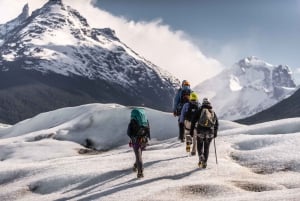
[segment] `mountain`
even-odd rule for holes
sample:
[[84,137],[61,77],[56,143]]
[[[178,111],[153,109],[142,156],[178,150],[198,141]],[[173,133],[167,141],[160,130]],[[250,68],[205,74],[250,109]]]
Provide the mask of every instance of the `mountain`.
[[29,16],[29,8],[28,4],[27,4],[23,7],[22,12],[19,16],[12,20],[4,24],[0,24],[0,40],[2,41],[4,40],[6,35],[15,28],[23,23]]
[[2,45],[0,47],[0,121],[6,123],[15,123],[26,118],[31,117],[39,113],[63,107],[79,105],[92,102],[115,103],[126,105],[141,105],[170,112],[173,97],[176,89],[179,85],[179,80],[142,57],[132,50],[118,39],[114,31],[108,28],[91,28],[85,18],[77,11],[66,5],[60,0],[49,0],[43,7],[34,11],[30,16],[26,15],[29,7],[25,6],[21,15],[1,27],[12,27],[4,32]]
[[237,120],[235,121],[244,124],[253,124],[282,119],[289,118],[300,117],[300,102],[299,104],[300,96],[300,89],[299,89],[289,97],[272,106],[269,108],[251,116],[243,119]]
[[256,57],[252,56],[243,59],[214,77],[199,84],[194,89],[199,95],[201,97],[208,97],[212,102],[219,117],[222,119],[232,120],[239,119],[253,115],[279,102],[293,93],[296,89],[296,85],[293,80],[291,71],[288,66],[279,65],[277,66],[272,65]]

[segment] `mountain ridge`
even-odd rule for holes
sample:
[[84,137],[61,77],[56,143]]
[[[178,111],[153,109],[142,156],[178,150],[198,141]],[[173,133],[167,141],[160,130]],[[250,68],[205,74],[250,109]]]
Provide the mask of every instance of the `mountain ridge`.
[[[70,91],[78,91],[78,94],[84,94],[86,101],[75,101],[66,100],[66,102],[74,102],[70,106],[100,101],[104,103],[113,102],[120,104],[146,106],[151,107],[165,111],[171,111],[173,97],[176,89],[179,85],[179,80],[170,74],[139,55],[118,39],[114,31],[108,28],[91,28],[85,18],[77,11],[69,6],[64,5],[62,1],[50,0],[42,7],[32,12],[31,16],[27,17],[23,22],[7,33],[6,38],[0,48],[1,53],[0,62],[0,73],[6,78],[5,74],[14,73],[19,76],[28,77],[18,86],[36,84],[46,88],[54,93],[53,90],[60,94],[59,90],[63,90],[70,95],[68,99],[78,99],[79,96],[73,96]],[[0,99],[0,103],[6,103],[1,106],[3,111],[9,111],[11,107],[7,98],[12,95],[6,95]],[[45,111],[67,106],[68,104],[54,105],[56,106],[45,108]],[[9,121],[8,123],[15,123],[23,118],[32,117],[29,115],[24,115],[24,117]],[[12,80],[4,80],[1,84],[8,85],[14,85]],[[53,83],[50,77],[59,77],[59,83]],[[29,102],[27,95],[23,94],[22,102]],[[34,113],[44,112],[43,109],[33,109]],[[37,101],[37,104],[42,108],[42,102]],[[2,94],[8,94],[3,87]],[[29,81],[30,79],[37,80],[37,82]],[[0,118],[5,120],[5,116],[10,112]],[[44,80],[39,77],[48,78]],[[47,99],[54,99],[47,96]],[[81,84],[78,80],[86,84]],[[17,93],[22,93],[19,89]],[[32,94],[37,94],[33,90]],[[55,99],[60,99],[57,95]]]
[[214,77],[197,85],[194,89],[201,96],[210,98],[220,118],[230,120],[240,119],[252,115],[265,109],[277,103],[293,93],[296,89],[296,85],[293,80],[291,71],[288,66],[279,65],[275,66],[264,61],[254,56],[250,56],[240,60],[230,68],[226,69],[222,72]]

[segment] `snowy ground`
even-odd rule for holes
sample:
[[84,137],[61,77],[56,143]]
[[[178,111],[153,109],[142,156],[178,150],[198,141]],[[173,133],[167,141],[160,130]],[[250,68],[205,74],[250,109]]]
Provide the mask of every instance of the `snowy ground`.
[[[258,200],[262,201],[279,200],[300,201],[300,118],[288,119],[249,126],[245,126],[226,121],[220,121],[220,131],[216,142],[218,161],[216,165],[213,143],[207,169],[202,170],[197,167],[198,156],[187,156],[184,145],[177,140],[177,130],[176,119],[171,114],[149,109],[145,109],[150,120],[152,137],[151,144],[143,154],[145,178],[137,179],[131,168],[134,161],[134,154],[128,146],[128,139],[126,131],[130,115],[130,109],[119,105],[88,104],[80,107],[66,108],[42,114],[12,126],[0,124],[0,200],[74,200],[79,201],[98,200],[117,201],[124,200],[128,201],[141,200],[147,201],[168,200],[218,200],[222,201],[245,200]],[[92,147],[98,150],[86,149],[83,145]]]

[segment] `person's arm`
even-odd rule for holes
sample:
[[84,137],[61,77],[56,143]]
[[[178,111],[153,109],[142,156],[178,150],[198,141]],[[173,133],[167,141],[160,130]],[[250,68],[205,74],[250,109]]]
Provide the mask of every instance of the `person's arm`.
[[132,121],[130,121],[130,124],[129,122],[127,130],[127,134],[131,139],[132,131]]
[[149,121],[147,121],[148,123],[148,136],[149,140],[151,140],[150,131],[150,126]]
[[215,120],[214,131],[214,138],[218,137],[217,136],[218,129],[219,125],[217,116],[216,115],[215,113],[216,122]]
[[176,94],[173,101],[173,112],[174,116],[178,115],[176,114],[177,110],[177,106],[180,100],[179,101],[180,97],[180,89],[179,89]]
[[181,123],[184,123],[185,117],[186,112],[188,111],[189,103],[185,103],[183,106],[179,119],[180,124]]

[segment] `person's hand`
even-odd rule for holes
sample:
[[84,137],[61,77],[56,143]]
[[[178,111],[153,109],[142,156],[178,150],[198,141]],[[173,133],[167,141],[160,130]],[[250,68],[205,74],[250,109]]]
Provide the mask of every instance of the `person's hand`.
[[173,112],[174,117],[178,116],[177,115],[176,112]]
[[217,132],[214,132],[214,138],[218,137],[217,136]]

